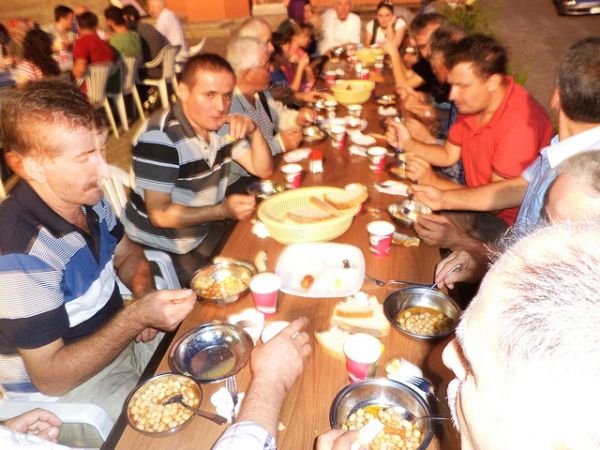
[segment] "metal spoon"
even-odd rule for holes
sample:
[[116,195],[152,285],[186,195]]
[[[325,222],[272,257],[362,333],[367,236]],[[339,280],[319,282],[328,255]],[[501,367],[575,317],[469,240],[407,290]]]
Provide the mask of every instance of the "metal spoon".
[[178,394],[168,399],[161,404],[166,405],[176,403],[181,404],[184,408],[190,411],[199,416],[203,417],[221,425],[227,422],[227,420],[225,417],[202,410],[194,408],[190,406],[183,402],[183,394]]
[[451,417],[437,416],[430,415],[422,416],[416,416],[406,409],[401,406],[394,407],[386,408],[385,412],[398,416],[403,420],[406,420],[410,422],[415,423],[422,420],[451,420]]
[[[422,297],[426,295],[438,286],[438,282],[436,282],[430,286],[426,291],[421,294],[421,298]],[[446,275],[447,276],[461,269],[462,269],[463,265],[462,264],[458,264],[451,269],[450,270]]]

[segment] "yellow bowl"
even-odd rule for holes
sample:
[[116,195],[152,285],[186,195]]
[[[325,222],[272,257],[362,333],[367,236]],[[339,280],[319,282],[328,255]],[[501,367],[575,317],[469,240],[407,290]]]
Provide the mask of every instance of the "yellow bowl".
[[265,224],[272,238],[281,244],[316,242],[323,242],[332,240],[346,232],[351,225],[353,217],[359,212],[360,206],[341,211],[339,216],[317,222],[301,224],[294,222],[287,218],[286,213],[294,209],[311,205],[310,198],[314,196],[323,199],[325,193],[343,191],[343,188],[322,186],[300,188],[283,192],[262,202],[259,207],[257,213],[259,220]]
[[337,102],[343,105],[358,104],[365,104],[369,99],[375,86],[374,81],[364,80],[339,80],[332,88],[334,96]]
[[378,56],[384,56],[384,52],[379,48],[364,48],[359,50],[355,52],[356,57],[365,65],[370,66],[374,65]]

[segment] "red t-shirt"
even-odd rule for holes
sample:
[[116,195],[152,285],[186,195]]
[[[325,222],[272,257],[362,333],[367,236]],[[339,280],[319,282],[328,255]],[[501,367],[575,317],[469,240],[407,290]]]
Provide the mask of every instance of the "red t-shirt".
[[[504,178],[514,178],[520,176],[524,169],[535,159],[542,148],[548,145],[553,135],[551,123],[544,109],[526,90],[507,77],[508,86],[504,99],[488,123],[479,127],[477,115],[459,115],[449,132],[449,142],[461,148],[461,159],[463,163],[466,184],[472,188],[491,183],[493,172]],[[509,225],[513,225],[519,208],[511,208],[497,212],[497,216]]]
[[88,65],[93,63],[114,62],[114,54],[112,48],[109,43],[103,40],[96,34],[90,34],[88,35],[83,35],[76,39],[73,49],[73,59],[85,59]]

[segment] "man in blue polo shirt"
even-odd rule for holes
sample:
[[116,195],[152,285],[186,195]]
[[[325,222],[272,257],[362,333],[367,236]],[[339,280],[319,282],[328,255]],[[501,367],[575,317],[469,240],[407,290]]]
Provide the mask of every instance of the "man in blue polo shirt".
[[[125,397],[137,382],[155,346],[151,341],[159,330],[173,330],[188,314],[195,304],[195,294],[189,290],[155,291],[151,269],[140,247],[125,236],[98,184],[101,178],[109,175],[104,149],[107,133],[105,125],[83,95],[71,85],[54,81],[42,81],[17,92],[3,106],[0,124],[6,161],[21,179],[0,207],[0,383],[9,398],[33,401],[54,400],[94,403],[103,407],[114,420],[119,414]],[[138,299],[125,309],[116,284],[117,274]]]

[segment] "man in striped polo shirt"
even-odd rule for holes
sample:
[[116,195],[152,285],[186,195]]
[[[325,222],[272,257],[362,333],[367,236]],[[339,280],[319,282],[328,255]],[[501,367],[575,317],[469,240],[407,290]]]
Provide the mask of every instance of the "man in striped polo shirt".
[[[20,180],[0,206],[0,383],[9,398],[43,401],[83,402],[101,405],[114,420],[120,413],[124,399],[137,382],[155,347],[155,343],[138,344],[133,341],[151,341],[159,330],[173,330],[193,308],[196,295],[190,290],[155,291],[151,268],[140,247],[128,239],[98,185],[101,178],[109,175],[104,149],[107,136],[106,126],[81,92],[71,84],[54,81],[39,81],[11,95],[2,109],[0,128],[4,141],[5,158]],[[116,282],[117,274],[138,299],[125,309]]]
[[169,252],[182,285],[187,285],[192,274],[206,263],[223,235],[225,219],[243,220],[249,217],[255,209],[255,197],[241,194],[225,195],[233,159],[250,173],[261,178],[272,175],[272,155],[260,130],[250,118],[242,115],[230,115],[229,111],[236,79],[231,67],[222,57],[211,54],[203,54],[190,58],[183,71],[179,89],[180,101],[167,110],[159,111],[148,120],[133,147],[132,166],[135,177],[135,185],[122,218],[127,233],[132,240],[147,246]]

